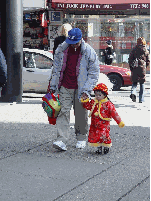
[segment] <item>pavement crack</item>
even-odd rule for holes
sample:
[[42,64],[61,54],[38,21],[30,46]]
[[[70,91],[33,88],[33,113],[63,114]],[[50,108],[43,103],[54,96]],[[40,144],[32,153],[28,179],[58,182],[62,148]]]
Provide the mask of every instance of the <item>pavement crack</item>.
[[[47,142],[46,142],[42,144],[40,144],[31,148],[29,148],[23,151],[19,151],[15,153],[11,154],[7,156],[1,157],[0,160],[2,160],[10,157],[21,153],[26,153],[34,149],[49,143],[51,142],[49,141]],[[6,153],[15,152],[14,150],[9,150],[11,151]]]
[[112,165],[98,173],[89,178],[83,182],[73,188],[61,195],[54,199],[53,201],[55,201],[59,199],[65,195],[66,195],[79,187],[83,185],[89,181],[100,175],[108,170],[113,167],[121,163],[122,162],[124,162],[122,161],[126,159],[124,159],[118,162],[113,165]]
[[149,179],[150,175],[148,176],[140,182],[134,186],[126,193],[120,197],[117,201],[123,200],[121,199],[125,197],[129,194],[135,189],[142,184],[148,179]]

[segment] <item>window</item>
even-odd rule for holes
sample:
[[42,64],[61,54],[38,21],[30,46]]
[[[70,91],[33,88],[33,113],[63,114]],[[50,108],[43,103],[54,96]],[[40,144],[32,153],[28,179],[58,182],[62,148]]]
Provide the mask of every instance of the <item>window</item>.
[[135,23],[127,22],[126,21],[124,29],[125,33],[125,37],[134,37],[135,35],[135,30],[136,28]]
[[51,69],[53,62],[51,59],[43,55],[34,53],[33,54],[35,60],[36,68],[43,69]]
[[36,68],[36,65],[35,60],[33,54],[28,52],[24,52],[23,56],[24,54],[24,59],[23,66],[27,68]]
[[77,27],[81,29],[84,40],[95,50],[98,55],[99,59],[102,63],[104,62],[103,57],[103,53],[107,46],[106,40],[110,40],[112,41],[113,51],[116,55],[113,60],[112,65],[119,66],[121,66],[121,63],[124,68],[129,68],[128,60],[127,58],[131,52],[132,48],[136,46],[137,38],[140,37],[144,37],[146,41],[147,45],[147,48],[150,49],[150,17],[148,16],[138,15],[139,16],[131,15],[124,15],[120,16],[112,15],[84,15],[83,14],[84,18],[79,18],[82,16],[78,15],[72,15],[72,19],[73,18],[75,23],[74,27]]
[[[100,36],[103,37],[113,37],[117,36],[118,28],[118,24],[113,21],[114,20],[108,19],[101,19],[100,22]],[[98,22],[99,24],[99,21]]]

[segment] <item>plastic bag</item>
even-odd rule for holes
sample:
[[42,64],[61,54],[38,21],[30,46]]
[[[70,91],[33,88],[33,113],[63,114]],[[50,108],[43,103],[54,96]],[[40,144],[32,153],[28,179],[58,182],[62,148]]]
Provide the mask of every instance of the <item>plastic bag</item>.
[[59,113],[61,109],[61,106],[59,100],[59,95],[55,96],[53,93],[49,94],[51,93],[47,93],[46,95],[42,97],[43,103],[42,101],[42,106],[48,117],[48,119],[49,123],[54,125],[56,124],[56,120]]

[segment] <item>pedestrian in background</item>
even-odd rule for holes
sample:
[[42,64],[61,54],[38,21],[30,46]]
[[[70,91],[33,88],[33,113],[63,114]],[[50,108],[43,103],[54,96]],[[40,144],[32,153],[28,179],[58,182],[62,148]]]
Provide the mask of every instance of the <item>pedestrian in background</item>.
[[144,84],[146,80],[146,68],[149,66],[150,62],[149,53],[146,47],[146,43],[145,38],[141,37],[140,36],[137,40],[137,44],[136,47],[134,47],[129,56],[129,64],[131,72],[132,84],[132,86],[130,98],[131,98],[133,102],[136,102],[136,98],[137,92],[136,94],[137,83],[141,84],[140,85],[139,98],[139,103],[140,103],[144,102],[144,98],[145,84]]
[[66,38],[68,35],[68,30],[69,32],[72,28],[72,26],[70,24],[66,23],[62,25],[60,31],[60,37],[59,35],[56,39],[55,37],[54,44],[53,52],[53,56],[54,58],[55,51],[57,48],[59,44],[63,43],[66,39]]
[[[69,32],[72,28],[72,26],[68,23],[66,23],[62,25],[60,29],[60,36],[56,37],[54,41],[53,56],[54,59],[55,52],[59,44],[63,43],[66,39],[68,35],[68,30]],[[47,92],[50,92],[50,81],[52,77],[52,75],[49,79],[49,83],[48,87]]]
[[5,57],[0,47],[0,89],[1,87],[0,94],[0,98],[2,94],[3,95],[4,95],[6,91],[7,76],[7,66]]
[[113,49],[112,42],[113,41],[109,40],[106,42],[108,46],[105,50],[104,53],[105,61],[104,59],[105,64],[110,65],[111,65],[111,64],[113,60]]
[[96,84],[98,80],[100,71],[99,66],[99,61],[96,53],[92,47],[83,40],[81,30],[78,28],[72,28],[68,33],[68,37],[63,43],[59,45],[55,52],[54,60],[53,64],[54,66],[52,76],[50,83],[50,92],[56,93],[55,92],[59,93],[59,98],[61,105],[61,110],[57,118],[56,124],[57,130],[57,140],[53,144],[54,148],[62,150],[67,150],[66,143],[68,141],[70,133],[71,132],[69,128],[70,120],[70,110],[73,104],[74,111],[75,117],[75,132],[77,141],[76,148],[84,148],[86,145],[86,135],[88,132],[88,121],[87,110],[83,108],[80,101],[81,97],[84,98],[90,98],[90,94],[93,88]]
[[88,139],[88,144],[93,147],[98,147],[98,149],[97,153],[102,154],[102,147],[104,147],[104,154],[106,154],[109,152],[109,148],[113,145],[112,144],[110,136],[110,122],[112,117],[121,128],[125,125],[116,111],[114,104],[111,102],[107,96],[108,94],[108,89],[106,85],[102,83],[101,83],[97,85],[96,85],[93,90],[95,94],[95,98],[90,101],[89,102],[89,98],[87,99],[81,99],[81,101],[83,105],[83,107],[90,111],[89,118],[91,115],[91,122]]

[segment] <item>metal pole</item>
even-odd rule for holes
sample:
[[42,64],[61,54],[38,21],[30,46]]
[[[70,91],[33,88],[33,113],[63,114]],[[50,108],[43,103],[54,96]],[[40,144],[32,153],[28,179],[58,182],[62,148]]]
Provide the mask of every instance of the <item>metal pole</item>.
[[6,94],[4,100],[6,102],[22,102],[22,76],[23,56],[23,5],[22,0],[6,0],[6,51],[7,71],[8,77]]
[[0,3],[1,18],[1,48],[3,53],[6,59],[6,0],[4,0],[2,5],[2,3]]

